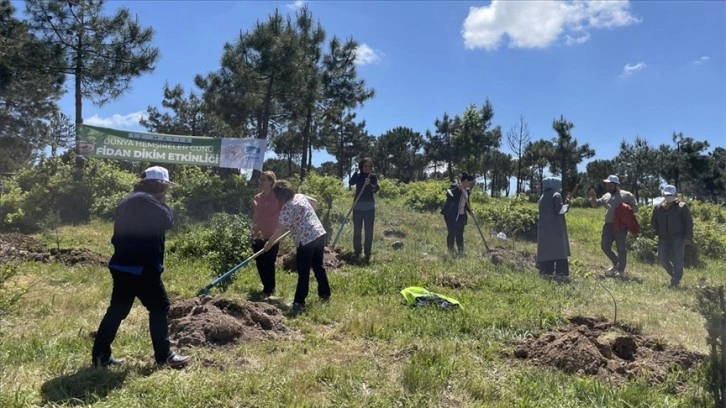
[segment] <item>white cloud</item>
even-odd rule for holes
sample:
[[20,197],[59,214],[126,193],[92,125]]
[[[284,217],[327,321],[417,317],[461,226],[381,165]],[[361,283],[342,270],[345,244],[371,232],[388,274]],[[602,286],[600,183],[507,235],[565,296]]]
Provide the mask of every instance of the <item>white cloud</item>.
[[361,65],[376,63],[381,60],[381,53],[374,51],[371,47],[364,43],[362,43],[357,47],[356,52],[356,64]]
[[297,0],[292,3],[288,4],[287,3],[287,8],[292,10],[296,10],[300,9],[305,6],[305,4],[308,2],[304,0]]
[[693,63],[691,64],[698,65],[708,62],[710,59],[710,57],[709,56],[703,56],[699,58],[691,62]]
[[589,40],[590,36],[589,32],[584,29],[585,28],[581,26],[572,29],[570,34],[565,34],[565,41],[566,45],[570,45],[581,44]]
[[462,33],[466,49],[483,48],[487,50],[497,50],[504,36],[508,36],[510,48],[544,48],[550,46],[563,36],[567,45],[584,43],[590,39],[590,30],[628,26],[642,21],[630,14],[630,5],[628,1],[569,0],[565,1],[543,0],[527,0],[515,1],[493,0],[490,5],[481,7],[471,7],[463,24]]
[[643,62],[639,62],[636,64],[631,64],[629,63],[625,65],[621,74],[621,77],[626,77],[631,75],[646,68],[648,66]]
[[146,111],[138,111],[123,115],[119,114],[113,114],[112,116],[104,118],[95,114],[89,118],[84,118],[84,124],[95,126],[115,128],[133,127],[138,128],[140,119],[146,117]]

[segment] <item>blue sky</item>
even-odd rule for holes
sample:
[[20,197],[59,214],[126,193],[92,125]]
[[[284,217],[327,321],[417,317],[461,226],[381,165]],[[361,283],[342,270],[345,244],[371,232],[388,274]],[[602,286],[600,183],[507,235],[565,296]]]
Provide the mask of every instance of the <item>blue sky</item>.
[[[493,121],[506,133],[523,115],[535,140],[555,137],[551,122],[562,115],[575,125],[571,134],[596,150],[596,159],[611,159],[618,153],[620,141],[642,136],[655,146],[670,142],[673,131],[719,146],[726,146],[726,1],[614,1],[600,2],[566,1],[556,2],[540,1],[312,1],[306,3],[328,34],[355,38],[360,44],[358,73],[377,94],[359,112],[358,118],[366,120],[368,132],[377,136],[392,128],[403,125],[423,133],[444,113],[461,114],[471,102],[479,106],[488,98],[496,111]],[[121,6],[129,7],[143,26],[153,26],[161,56],[154,72],[134,80],[130,93],[100,108],[84,101],[85,123],[124,129],[140,129],[138,119],[149,105],[160,106],[164,82],[192,89],[194,76],[217,69],[224,42],[234,42],[240,33],[251,30],[258,19],[264,21],[275,8],[292,15],[303,2],[249,1],[108,1],[109,13]],[[73,100],[70,92],[60,101],[63,112],[73,115]],[[315,166],[331,158],[324,153],[314,156]]]

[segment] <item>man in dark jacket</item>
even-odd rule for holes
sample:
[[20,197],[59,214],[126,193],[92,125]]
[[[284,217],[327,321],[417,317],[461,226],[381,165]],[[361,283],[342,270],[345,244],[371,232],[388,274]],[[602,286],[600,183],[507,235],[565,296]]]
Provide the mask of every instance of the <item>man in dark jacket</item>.
[[670,287],[678,288],[683,275],[685,246],[690,244],[693,238],[693,220],[688,206],[676,198],[676,186],[668,185],[662,190],[663,202],[654,208],[651,218],[651,225],[658,238],[658,260],[671,277]]
[[110,304],[98,328],[92,351],[92,364],[103,367],[122,363],[123,359],[113,358],[111,350],[111,345],[123,320],[127,317],[136,297],[145,306],[149,313],[149,327],[157,365],[178,368],[188,365],[190,357],[180,355],[171,351],[168,335],[168,315],[170,302],[161,278],[164,267],[165,232],[173,226],[173,211],[165,204],[165,198],[170,182],[167,169],[159,166],[154,166],[146,170],[132,192],[123,199],[116,209],[112,242],[114,246],[114,253],[109,262],[109,267],[113,282]]
[[465,226],[467,223],[467,213],[471,212],[469,201],[470,188],[474,180],[473,176],[466,173],[462,173],[460,183],[452,183],[446,193],[446,202],[440,213],[444,216],[448,232],[446,241],[448,250],[452,257],[457,255],[454,246],[455,242],[458,249],[458,255],[461,256],[464,252],[464,244],[463,237]]

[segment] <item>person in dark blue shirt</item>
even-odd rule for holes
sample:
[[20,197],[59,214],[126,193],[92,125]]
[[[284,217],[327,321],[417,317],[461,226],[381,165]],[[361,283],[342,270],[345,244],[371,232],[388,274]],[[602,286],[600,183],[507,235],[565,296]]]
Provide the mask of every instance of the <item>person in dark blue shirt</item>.
[[113,358],[111,350],[111,345],[123,320],[127,317],[136,297],[145,306],[149,313],[149,324],[154,353],[157,364],[174,368],[186,367],[191,358],[187,356],[183,356],[171,351],[168,335],[168,315],[170,302],[161,277],[164,267],[165,233],[173,226],[173,213],[164,201],[170,186],[174,184],[170,182],[167,169],[159,166],[154,166],[146,170],[132,192],[121,201],[116,210],[114,222],[114,233],[111,241],[114,246],[114,252],[109,262],[109,267],[113,282],[110,304],[98,328],[92,351],[92,361],[94,365],[104,367],[122,363],[123,359]]
[[[373,194],[379,190],[376,175],[372,173],[373,165],[371,158],[364,158],[359,163],[359,171],[354,173],[349,180],[349,186],[356,186],[355,195],[356,198],[360,196],[354,206],[353,211],[353,246],[356,257],[360,257],[362,249],[365,251],[365,258],[367,262],[370,259],[372,246],[373,234],[373,226],[375,219],[375,202]],[[365,236],[363,245],[361,245],[361,235],[363,227],[365,228]]]

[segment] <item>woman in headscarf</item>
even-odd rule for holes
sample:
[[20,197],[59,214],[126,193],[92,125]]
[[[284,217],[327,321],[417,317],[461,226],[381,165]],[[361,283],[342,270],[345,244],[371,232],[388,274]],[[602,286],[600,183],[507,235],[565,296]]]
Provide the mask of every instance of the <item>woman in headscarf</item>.
[[546,276],[559,276],[564,277],[569,275],[568,257],[570,256],[570,250],[565,215],[569,208],[564,202],[560,192],[561,182],[560,178],[548,177],[543,180],[543,193],[539,200],[539,216],[537,236],[537,260],[541,275]]

